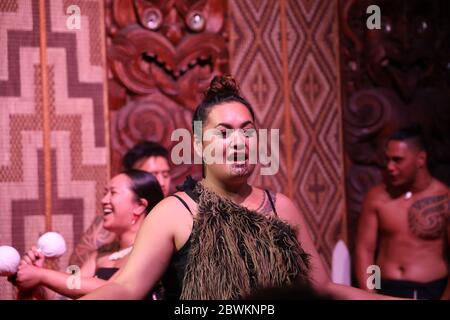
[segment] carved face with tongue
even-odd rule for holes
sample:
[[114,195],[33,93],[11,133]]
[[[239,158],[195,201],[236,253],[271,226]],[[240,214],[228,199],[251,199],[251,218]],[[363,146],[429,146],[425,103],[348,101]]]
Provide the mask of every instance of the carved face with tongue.
[[[147,94],[159,90],[180,104],[193,110],[200,100],[201,96],[215,75],[228,72],[228,52],[224,34],[224,13],[226,9],[225,3],[220,0],[192,0],[188,1],[174,0],[155,0],[151,1],[139,0],[121,0],[110,3],[113,19],[108,24],[108,29],[111,39],[108,49],[108,57],[113,74],[127,89],[137,94]],[[135,12],[131,16],[128,12]]]

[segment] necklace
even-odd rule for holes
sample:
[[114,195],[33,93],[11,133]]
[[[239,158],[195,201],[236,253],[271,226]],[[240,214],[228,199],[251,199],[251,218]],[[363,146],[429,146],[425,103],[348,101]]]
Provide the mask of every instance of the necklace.
[[[411,198],[413,194],[412,191],[407,191],[404,196],[405,199],[409,199]],[[422,190],[418,192],[416,193],[418,193],[427,189],[428,189],[431,184],[432,184],[433,180],[431,178],[430,181],[426,187]]]
[[254,210],[257,212],[263,211],[262,210],[265,203],[266,198],[266,194],[263,190],[263,198],[261,204],[257,207],[258,208]]
[[120,250],[111,254],[108,258],[109,260],[113,261],[121,259],[130,253],[133,247],[134,246],[130,246],[130,247]]

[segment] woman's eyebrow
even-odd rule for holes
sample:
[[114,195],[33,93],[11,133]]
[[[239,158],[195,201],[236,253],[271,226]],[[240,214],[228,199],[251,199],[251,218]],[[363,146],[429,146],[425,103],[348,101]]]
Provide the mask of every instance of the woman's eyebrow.
[[241,129],[242,128],[248,125],[253,125],[254,127],[254,125],[253,121],[246,121],[241,125]]
[[220,126],[224,126],[223,127],[232,129],[233,128],[230,124],[224,123],[220,123],[216,125],[216,127]]
[[[240,125],[240,128],[242,128],[248,125],[254,125],[253,121],[248,120],[244,122]],[[233,128],[230,124],[226,123],[220,123],[216,125],[216,127],[221,126],[225,127],[226,128],[232,129]]]

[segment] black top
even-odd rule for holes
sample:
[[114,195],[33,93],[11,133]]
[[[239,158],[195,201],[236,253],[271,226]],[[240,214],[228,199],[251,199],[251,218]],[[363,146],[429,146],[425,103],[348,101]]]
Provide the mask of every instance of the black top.
[[[189,238],[180,250],[179,250],[173,255],[168,267],[162,279],[162,283],[164,288],[164,299],[171,300],[179,300],[181,293],[187,260],[187,256],[191,247],[192,232]],[[176,188],[180,191],[183,191],[198,204],[199,198],[199,194],[194,190],[197,183],[191,176],[188,176],[182,186]],[[273,200],[268,190],[265,190],[271,205],[273,212],[277,215]],[[186,202],[180,197],[176,195],[172,195],[175,197],[184,205],[191,215],[193,214]]]
[[97,268],[95,274],[96,277],[103,280],[108,280],[120,269],[113,267],[100,267],[102,268]]

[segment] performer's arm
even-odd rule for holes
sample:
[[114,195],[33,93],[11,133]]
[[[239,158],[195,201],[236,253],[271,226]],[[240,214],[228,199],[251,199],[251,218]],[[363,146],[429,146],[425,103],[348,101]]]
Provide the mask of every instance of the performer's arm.
[[[94,278],[96,259],[96,253],[93,253],[86,261],[81,268],[79,274],[75,274],[73,275],[66,273],[45,268],[39,268],[30,264],[22,264],[19,268],[17,279],[17,284],[20,289],[29,289],[30,287],[34,287],[39,299],[51,299],[55,297],[57,293],[64,296],[72,298],[79,297],[90,292],[106,283],[105,280]],[[78,281],[71,281],[71,277],[74,278],[79,277]]]
[[355,247],[355,273],[359,287],[372,293],[374,290],[368,288],[366,283],[368,278],[367,267],[374,264],[378,230],[378,225],[377,212],[374,203],[374,199],[376,190],[370,190],[365,199],[364,199],[362,211],[359,220],[357,231]]
[[135,241],[133,249],[127,262],[108,283],[82,298],[95,300],[98,299],[129,299],[133,300],[142,299],[158,281],[162,276],[169,263],[175,248],[174,242],[176,214],[185,214],[185,211],[174,197],[169,197],[160,202],[148,215],[138,233]]
[[297,233],[297,239],[306,253],[310,254],[310,262],[312,279],[315,284],[323,284],[329,282],[330,278],[322,263],[321,259],[309,234],[308,228],[303,216],[293,202],[289,198],[282,194],[278,193],[276,197],[277,200],[276,205],[278,214],[280,218],[294,227]]
[[292,201],[282,194],[277,194],[277,211],[279,214],[280,218],[286,221],[294,227],[295,227],[298,233],[298,239],[305,251],[311,255],[311,278],[314,288],[319,294],[323,294],[325,296],[331,295],[334,299],[395,299],[390,297],[367,292],[360,289],[338,284],[332,283],[328,274],[309,234],[307,225],[301,213]]

